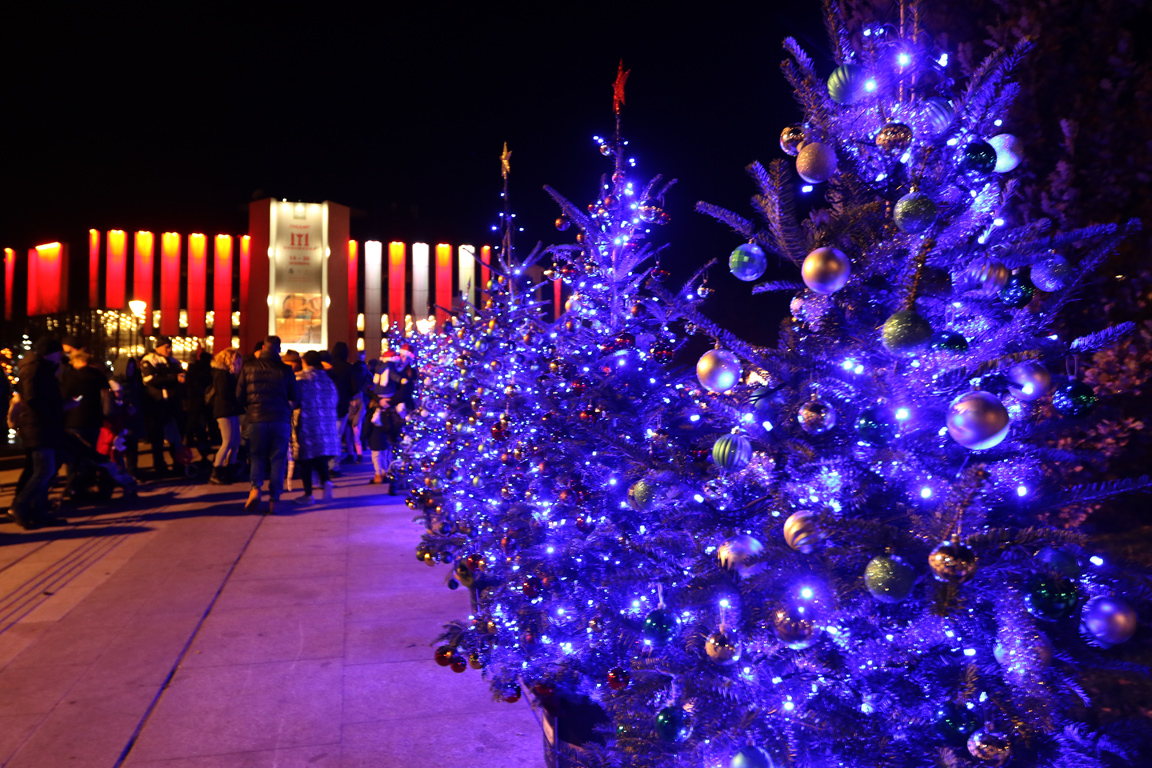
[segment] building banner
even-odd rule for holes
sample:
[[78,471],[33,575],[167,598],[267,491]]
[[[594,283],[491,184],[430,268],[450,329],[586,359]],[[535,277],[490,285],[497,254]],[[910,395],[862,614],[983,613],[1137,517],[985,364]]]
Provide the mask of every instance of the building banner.
[[323,345],[324,287],[324,255],[325,239],[322,204],[282,203],[275,218],[276,224],[273,242],[273,285],[272,296],[275,330],[286,348],[294,344]]

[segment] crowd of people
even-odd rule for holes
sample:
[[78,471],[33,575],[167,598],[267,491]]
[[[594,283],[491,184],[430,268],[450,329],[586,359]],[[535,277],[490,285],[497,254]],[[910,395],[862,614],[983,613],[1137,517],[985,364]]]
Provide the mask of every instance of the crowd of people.
[[[271,515],[298,479],[303,492],[294,503],[308,505],[333,498],[333,481],[345,461],[359,463],[370,452],[374,471],[372,482],[395,494],[398,479],[390,473],[394,448],[401,442],[405,415],[415,404],[417,370],[411,348],[406,343],[366,363],[342,341],[325,351],[282,351],[280,338],[268,335],[248,356],[231,347],[211,355],[202,348],[186,366],[175,358],[170,337],[157,336],[152,349],[140,358],[124,356],[109,363],[98,359],[75,338],[40,338],[16,365],[14,382],[0,375],[0,395],[8,395],[8,426],[16,431],[26,458],[7,517],[27,530],[63,524],[59,511],[69,505],[109,503],[119,486],[123,498],[136,497],[140,480],[208,475],[209,484],[224,485],[248,479],[250,487],[244,509]],[[151,448],[152,467],[145,474],[138,461],[141,442]],[[64,486],[59,500],[53,500],[52,487],[59,480]]]

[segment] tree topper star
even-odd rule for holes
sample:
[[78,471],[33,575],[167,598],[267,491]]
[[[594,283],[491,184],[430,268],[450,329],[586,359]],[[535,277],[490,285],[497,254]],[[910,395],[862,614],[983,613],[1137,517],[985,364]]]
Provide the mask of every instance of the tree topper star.
[[624,70],[622,60],[620,60],[616,79],[613,86],[614,94],[614,108],[615,114],[619,115],[621,106],[625,104],[625,84],[631,70]]
[[501,156],[502,178],[506,180],[510,173],[510,159],[512,152],[508,149],[506,141],[504,142],[502,155]]

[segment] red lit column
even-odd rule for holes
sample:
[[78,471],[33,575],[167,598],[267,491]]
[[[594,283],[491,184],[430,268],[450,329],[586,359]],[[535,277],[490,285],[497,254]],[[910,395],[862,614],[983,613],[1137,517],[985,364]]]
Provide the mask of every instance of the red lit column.
[[37,246],[29,251],[27,308],[29,315],[53,314],[64,311],[67,306],[67,268],[68,246],[57,242]]
[[453,300],[452,281],[451,246],[446,244],[436,244],[436,269],[435,308],[436,327],[441,330],[446,323],[449,316],[448,310],[452,307]]
[[490,271],[488,267],[491,262],[491,247],[486,245],[481,247],[481,270],[480,287],[481,291],[487,291],[490,278]]
[[357,335],[358,301],[358,268],[359,246],[358,242],[354,240],[348,240],[348,333],[349,337],[346,341],[349,345],[350,350],[355,350],[356,346],[355,340]]
[[205,234],[193,233],[188,236],[187,314],[188,336],[202,338],[207,335],[206,317],[207,307],[207,242]]
[[126,306],[126,292],[125,288],[127,257],[127,244],[126,233],[121,230],[110,230],[107,234],[105,244],[105,306],[110,309],[123,310]]
[[143,333],[151,336],[154,330],[153,326],[154,298],[153,292],[154,276],[154,236],[152,232],[138,231],[135,233],[134,248],[133,300],[145,302],[143,322]]
[[13,313],[13,303],[16,254],[13,248],[4,248],[4,274],[5,278],[4,287],[4,294],[5,298],[4,309],[4,320],[11,320]]
[[214,243],[214,308],[213,351],[218,352],[231,346],[232,292],[232,260],[233,238],[228,235],[216,235]]
[[100,231],[93,229],[89,229],[89,309],[95,309],[99,307],[100,263]]
[[389,247],[388,290],[388,310],[390,330],[396,329],[403,335],[406,303],[406,245],[402,242],[390,242]]
[[240,239],[239,272],[239,300],[242,311],[247,311],[249,288],[250,257],[251,237],[248,235],[242,235]]
[[181,237],[178,233],[168,232],[162,234],[161,247],[161,289],[160,304],[161,312],[160,333],[169,336],[179,335]]

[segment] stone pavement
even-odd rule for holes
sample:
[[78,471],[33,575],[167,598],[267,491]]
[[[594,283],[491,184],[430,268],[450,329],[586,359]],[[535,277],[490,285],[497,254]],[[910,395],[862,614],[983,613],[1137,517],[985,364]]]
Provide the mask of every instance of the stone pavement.
[[[418,564],[412,551],[421,531],[398,497],[380,496],[360,467],[337,481],[337,500],[267,518],[241,512],[247,486],[174,485],[146,487],[134,506],[76,512],[71,527],[24,532],[11,523],[0,524],[0,765],[4,768],[374,768],[419,763],[439,766],[519,768],[543,766],[541,730],[525,698],[516,704],[494,702],[478,671],[456,674],[433,663],[430,643],[445,621],[468,616],[468,594],[444,587],[444,570]],[[1,478],[11,487],[14,472]]]

